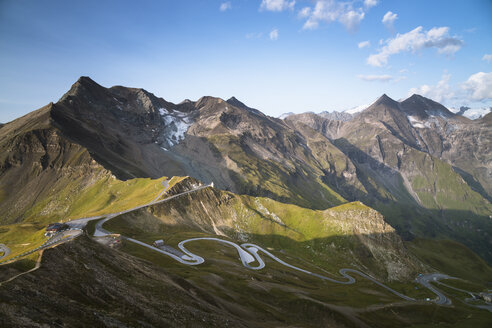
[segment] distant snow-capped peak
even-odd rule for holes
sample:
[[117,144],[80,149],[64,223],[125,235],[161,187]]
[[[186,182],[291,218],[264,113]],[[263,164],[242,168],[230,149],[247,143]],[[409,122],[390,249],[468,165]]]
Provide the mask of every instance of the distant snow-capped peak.
[[283,120],[284,119],[289,116],[292,115],[296,114],[292,112],[286,112],[288,113],[281,114],[278,118]]
[[492,107],[472,108],[465,106],[461,106],[459,109],[455,108],[449,108],[451,109],[449,110],[458,115],[461,115],[466,117],[472,120],[478,119],[486,115],[492,111]]
[[357,113],[361,112],[366,109],[371,105],[369,104],[364,104],[342,111],[344,112],[352,115]]

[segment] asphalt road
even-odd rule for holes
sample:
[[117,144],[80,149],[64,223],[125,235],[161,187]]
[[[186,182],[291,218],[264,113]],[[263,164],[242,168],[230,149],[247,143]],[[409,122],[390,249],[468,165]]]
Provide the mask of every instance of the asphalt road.
[[452,302],[437,288],[430,284],[432,281],[436,282],[443,279],[452,279],[454,278],[444,274],[436,273],[432,273],[434,274],[420,275],[416,279],[416,281],[431,291],[438,297],[432,300],[435,304],[444,305],[448,305]]
[[[126,213],[134,211],[138,209],[161,203],[166,202],[181,196],[194,192],[210,187],[212,185],[204,185],[188,191],[171,196],[161,200],[157,200],[161,196],[162,192],[150,203],[135,207],[131,209],[106,215],[106,218],[100,221],[96,225],[94,235],[96,237],[101,237],[112,233],[103,228],[103,224],[115,217]],[[92,218],[92,220],[96,219],[102,217],[95,217],[97,218]],[[71,221],[66,223],[69,224],[74,221]],[[169,186],[167,183],[167,187]],[[168,189],[164,190],[165,191]]]

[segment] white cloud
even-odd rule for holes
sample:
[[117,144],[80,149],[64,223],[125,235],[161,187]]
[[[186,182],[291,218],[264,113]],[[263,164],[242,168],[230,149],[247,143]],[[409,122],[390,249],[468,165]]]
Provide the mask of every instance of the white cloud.
[[386,27],[391,28],[392,28],[395,21],[398,17],[397,14],[390,11],[388,11],[383,17],[382,22]]
[[376,6],[378,4],[378,0],[364,0],[364,5],[366,8],[370,8]]
[[357,29],[365,15],[365,13],[363,12],[357,12],[353,10],[347,12],[342,14],[340,18],[340,22],[345,25],[345,26],[349,31],[353,31]]
[[231,2],[229,1],[221,3],[220,8],[219,6],[219,10],[223,12],[232,8]]
[[482,72],[478,72],[470,76],[467,81],[462,84],[462,87],[467,93],[472,100],[477,101],[492,100],[492,72],[486,73]]
[[359,49],[367,47],[371,46],[370,45],[370,41],[363,41],[358,43],[358,47]]
[[295,1],[279,0],[262,0],[262,2],[260,6],[260,10],[275,11],[279,12],[288,9],[292,11],[295,5]]
[[435,85],[423,85],[419,87],[410,89],[408,93],[409,96],[416,93],[442,103],[450,107],[458,108],[463,105],[470,106],[483,106],[484,103],[492,107],[492,72],[487,73],[479,72],[478,73],[472,74],[466,81],[453,86],[452,87],[449,83],[451,75],[447,73],[444,73],[440,81]]
[[451,76],[450,74],[445,73],[437,84],[433,86],[429,85],[423,85],[419,87],[410,89],[408,95],[410,96],[414,94],[418,94],[432,99],[438,102],[448,101],[452,99],[455,95],[454,91],[452,89],[449,84]]
[[361,22],[364,18],[365,14],[362,8],[354,8],[351,2],[341,2],[333,0],[316,0],[314,7],[309,10],[309,14],[303,28],[306,29],[314,29],[318,27],[321,22],[329,23],[337,21],[345,26],[349,31],[353,31],[357,30]]
[[309,16],[311,13],[311,8],[309,7],[305,7],[301,9],[298,13],[298,17],[301,18],[305,18],[309,17]]
[[384,82],[388,82],[394,78],[390,75],[358,75],[357,77],[362,80],[365,81],[373,82],[374,81]]
[[459,50],[463,44],[462,40],[456,37],[449,36],[449,27],[436,27],[424,32],[422,25],[413,30],[404,34],[399,34],[394,38],[386,40],[384,46],[380,48],[378,53],[370,55],[367,59],[367,63],[372,66],[376,66],[380,67],[386,65],[390,56],[403,52],[410,52],[414,53],[419,50],[426,48],[437,48],[438,52],[450,55],[453,54]]
[[482,58],[482,60],[487,61],[489,64],[492,60],[492,54],[485,54]]
[[270,41],[271,40],[277,40],[279,35],[278,30],[279,29],[273,29],[269,34]]

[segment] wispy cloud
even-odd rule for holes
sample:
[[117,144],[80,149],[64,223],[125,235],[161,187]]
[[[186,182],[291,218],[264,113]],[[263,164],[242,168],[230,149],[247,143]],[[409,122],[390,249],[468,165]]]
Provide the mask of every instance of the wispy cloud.
[[436,27],[426,31],[425,31],[421,25],[413,30],[404,34],[399,34],[394,38],[389,39],[385,41],[385,45],[379,49],[378,53],[370,55],[367,59],[367,63],[372,66],[376,66],[380,67],[386,65],[390,56],[404,52],[415,52],[425,48],[437,48],[438,52],[444,54],[451,55],[458,51],[463,44],[463,41],[457,37],[449,36],[449,27]]
[[225,2],[221,3],[220,7],[219,8],[220,11],[222,12],[232,9],[232,6],[230,1]]
[[282,0],[262,0],[260,7],[260,10],[273,11],[278,12],[286,10],[293,10],[296,2],[293,0],[294,1]]
[[362,80],[365,81],[372,82],[376,81],[381,82],[388,82],[394,78],[390,75],[358,75],[357,77]]
[[377,0],[364,0],[364,5],[366,8],[370,8],[375,6],[377,5],[379,1]]
[[269,34],[269,38],[274,41],[278,39],[279,35],[278,29],[273,29]]
[[363,41],[358,43],[358,47],[359,49],[367,47],[371,46],[370,45],[370,41]]
[[383,17],[382,22],[386,27],[392,29],[394,23],[398,17],[398,15],[397,14],[390,11],[388,11]]
[[305,29],[316,29],[321,22],[327,23],[338,22],[344,25],[349,31],[353,31],[357,30],[362,20],[364,19],[365,15],[364,9],[361,7],[358,8],[354,7],[352,2],[341,2],[333,0],[317,0],[313,8],[306,9],[303,13],[307,19],[303,27]]
[[310,16],[311,12],[311,8],[309,7],[305,7],[301,9],[298,13],[298,17],[301,18],[306,18]]
[[489,64],[492,60],[492,54],[484,54],[482,58],[482,60],[487,61]]

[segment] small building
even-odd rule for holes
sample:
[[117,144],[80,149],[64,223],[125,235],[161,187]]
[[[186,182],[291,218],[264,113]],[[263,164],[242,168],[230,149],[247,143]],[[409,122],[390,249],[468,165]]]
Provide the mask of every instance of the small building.
[[479,294],[480,298],[484,300],[484,301],[488,303],[492,303],[492,294],[490,293],[485,293],[483,292]]
[[162,246],[164,246],[164,241],[162,240],[156,240],[155,242],[154,240],[153,246],[158,248]]
[[68,228],[68,225],[67,225],[63,223],[52,223],[48,225],[46,229],[45,236],[49,237]]

